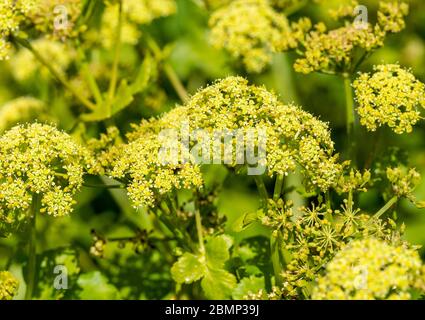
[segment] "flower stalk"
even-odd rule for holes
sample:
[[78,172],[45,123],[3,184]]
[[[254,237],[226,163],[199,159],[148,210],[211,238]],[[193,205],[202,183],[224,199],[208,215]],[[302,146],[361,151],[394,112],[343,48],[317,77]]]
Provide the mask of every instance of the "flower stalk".
[[28,255],[27,282],[27,287],[25,295],[25,300],[31,300],[33,296],[35,286],[36,270],[36,243],[37,239],[36,234],[36,218],[39,212],[40,208],[41,199],[39,194],[34,194],[32,198],[32,205],[30,209],[30,221],[29,232]]

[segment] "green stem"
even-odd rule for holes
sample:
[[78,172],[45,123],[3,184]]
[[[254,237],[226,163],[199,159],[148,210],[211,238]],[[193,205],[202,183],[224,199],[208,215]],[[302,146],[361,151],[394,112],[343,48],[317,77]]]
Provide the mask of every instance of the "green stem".
[[270,246],[272,263],[275,277],[275,285],[277,286],[281,286],[283,281],[282,278],[282,267],[280,261],[279,239],[272,236],[270,238]]
[[273,200],[277,201],[280,197],[282,192],[284,181],[284,175],[278,175],[276,179],[274,191]]
[[30,214],[31,223],[29,227],[30,228],[29,233],[28,256],[27,282],[27,287],[25,295],[25,300],[31,300],[33,296],[35,286],[36,268],[36,243],[37,239],[36,234],[36,218],[39,213],[40,205],[40,195],[34,194],[32,198],[32,203],[31,207]]
[[203,229],[200,211],[200,208],[198,200],[199,198],[199,192],[197,191],[195,195],[195,217],[197,233],[199,244],[199,249],[202,255],[203,254],[205,253],[205,249],[203,235]]
[[78,53],[81,61],[81,70],[82,74],[86,80],[89,88],[92,94],[96,101],[96,105],[101,105],[103,102],[103,100],[101,92],[95,78],[90,70],[86,57],[83,51],[77,42],[78,48]]
[[74,95],[79,102],[86,106],[89,110],[93,110],[96,108],[95,104],[90,101],[83,96],[68,82],[66,78],[51,65],[49,61],[44,58],[27,40],[18,38],[14,38],[15,41],[22,46],[28,49],[41,64],[45,66],[54,77],[70,92]]
[[354,116],[354,105],[353,94],[351,84],[351,80],[349,75],[344,75],[344,83],[346,102],[346,123],[347,135],[351,143],[352,136],[353,132],[355,119]]
[[[177,74],[173,68],[168,62],[163,62],[163,68],[166,75],[177,94],[183,103],[186,103],[189,99],[189,95]],[[162,52],[159,46],[156,42],[152,37],[148,36],[146,39],[148,47],[152,52],[157,60],[159,61],[163,60]]]
[[256,183],[258,191],[261,197],[261,201],[266,207],[269,198],[268,193],[263,180],[261,176],[254,176],[254,179]]
[[168,78],[176,92],[182,102],[185,103],[189,101],[189,95],[186,90],[179,78],[177,74],[173,68],[170,63],[165,63],[164,66],[164,70]]
[[198,210],[196,210],[195,214],[196,226],[199,244],[199,248],[201,253],[205,253],[205,250],[203,236],[203,229],[201,219],[200,211]]
[[351,85],[351,77],[347,74],[343,74],[346,103],[346,127],[347,139],[348,153],[349,159],[351,159],[354,165],[356,165],[355,142],[354,133],[355,123],[354,106],[354,102],[353,93]]
[[157,215],[160,221],[169,229],[172,234],[174,234],[179,245],[183,248],[188,251],[192,250],[192,244],[187,234],[182,232],[167,216],[168,215],[161,210],[161,214]]
[[[118,24],[116,28],[115,41],[114,61],[113,62],[112,73],[109,86],[109,101],[112,102],[113,98],[114,100],[118,79],[118,70],[121,51],[121,34],[122,30],[123,18],[122,1],[120,0],[119,3],[119,15]],[[108,108],[110,108],[111,107],[109,103]]]
[[386,213],[393,205],[397,203],[399,197],[395,196],[392,198],[371,218],[371,221],[379,219],[382,215]]

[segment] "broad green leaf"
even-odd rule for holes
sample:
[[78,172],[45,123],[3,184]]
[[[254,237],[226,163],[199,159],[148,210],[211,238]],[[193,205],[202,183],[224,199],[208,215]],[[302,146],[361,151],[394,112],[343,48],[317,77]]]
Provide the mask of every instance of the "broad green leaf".
[[248,278],[243,278],[241,281],[234,290],[232,295],[233,299],[237,300],[241,300],[246,299],[247,294],[254,294],[259,292],[260,290],[265,288],[265,284],[264,277],[258,277],[252,276]]
[[109,283],[107,278],[98,271],[82,274],[78,279],[78,298],[84,300],[110,300],[119,299],[119,293],[116,287]]
[[185,283],[191,283],[200,279],[206,274],[207,269],[205,263],[201,261],[203,259],[191,253],[186,253],[180,257],[176,263],[172,266],[171,271],[172,276],[175,281],[180,284]]
[[208,240],[205,247],[208,265],[209,267],[218,269],[223,267],[225,262],[229,259],[230,255],[229,254],[229,250],[232,245],[232,240],[229,236],[225,235],[219,235],[221,236],[214,237]]
[[208,299],[220,300],[225,299],[230,299],[233,291],[237,284],[236,279],[234,275],[225,270],[221,269],[215,270],[213,269],[208,271],[204,277],[201,282],[201,286],[205,294]]

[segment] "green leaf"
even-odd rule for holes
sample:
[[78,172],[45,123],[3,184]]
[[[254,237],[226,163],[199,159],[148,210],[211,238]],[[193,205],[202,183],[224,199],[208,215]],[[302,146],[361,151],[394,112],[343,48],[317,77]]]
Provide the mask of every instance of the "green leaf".
[[127,80],[123,79],[125,80],[122,80],[117,90],[117,92],[114,100],[112,101],[111,106],[111,116],[126,108],[128,106],[134,101],[134,97],[133,97],[135,93],[132,88],[133,87],[129,86]]
[[141,92],[141,91],[145,90],[154,74],[154,71],[156,66],[155,61],[151,55],[147,54],[139,70],[135,80],[131,86],[132,91],[135,93]]
[[134,95],[138,94],[146,89],[152,76],[154,67],[154,61],[151,55],[147,54],[139,70],[135,80],[130,86],[126,80],[121,81],[120,85],[115,98],[111,105],[111,116],[119,112],[124,109],[132,103],[134,99]]
[[153,76],[154,70],[155,62],[151,55],[147,54],[139,70],[135,79],[130,85],[126,79],[122,79],[113,100],[106,99],[104,103],[96,106],[98,107],[90,113],[81,115],[81,119],[84,121],[101,121],[109,118],[129,106],[134,100],[134,96],[144,91],[148,86],[149,82]]
[[79,289],[78,294],[78,298],[84,300],[110,300],[119,299],[119,293],[116,287],[109,283],[107,278],[98,271],[94,271],[89,273],[83,274],[78,278],[78,282]]
[[249,294],[253,294],[258,293],[261,289],[265,289],[265,284],[264,277],[258,277],[252,276],[248,278],[243,278],[241,281],[234,290],[232,294],[233,299],[238,300],[243,300]]
[[223,267],[225,262],[229,259],[230,255],[229,254],[229,250],[233,243],[232,239],[226,235],[219,235],[221,236],[214,237],[209,240],[205,246],[208,265],[209,267],[218,269]]
[[201,286],[205,294],[208,299],[222,300],[223,299],[230,299],[233,291],[237,284],[236,279],[234,275],[226,271],[221,269],[217,270],[211,269],[213,270],[208,270],[207,274],[204,277],[201,282]]
[[201,258],[193,254],[189,253],[185,253],[184,255],[180,257],[176,263],[172,266],[171,271],[172,276],[175,281],[180,284],[185,283],[191,283],[200,279],[206,274],[207,269],[205,263],[203,263]]
[[244,230],[248,227],[254,222],[258,220],[258,216],[257,212],[252,212],[244,214],[237,219],[234,223],[232,227],[233,231],[238,232],[240,232]]

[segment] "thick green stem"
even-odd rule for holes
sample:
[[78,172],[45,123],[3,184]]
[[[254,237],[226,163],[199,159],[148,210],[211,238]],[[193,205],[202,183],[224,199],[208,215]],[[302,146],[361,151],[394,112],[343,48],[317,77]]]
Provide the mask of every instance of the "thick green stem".
[[36,218],[39,213],[40,207],[40,195],[34,194],[32,198],[32,203],[30,212],[30,216],[31,222],[29,228],[28,258],[27,279],[27,287],[25,295],[25,300],[31,300],[33,296],[35,286],[36,268],[36,243],[37,239],[36,234]]
[[276,179],[274,191],[273,200],[277,201],[281,196],[284,182],[284,175],[278,175]]
[[202,255],[203,254],[205,253],[205,249],[203,235],[203,230],[200,212],[199,210],[196,210],[195,215],[196,222],[196,226],[199,244],[199,249]]
[[355,123],[354,104],[354,100],[353,93],[351,85],[351,77],[347,74],[343,74],[344,82],[345,93],[346,103],[346,123],[347,139],[348,155],[354,165],[357,163],[356,159],[355,144],[356,146],[355,139]]
[[68,82],[66,78],[51,65],[49,61],[42,56],[27,40],[16,38],[14,38],[17,43],[28,49],[41,64],[45,66],[54,77],[70,92],[75,96],[77,100],[87,107],[89,110],[93,110],[96,108],[95,104],[90,101],[83,96]]
[[283,272],[282,266],[280,260],[281,255],[280,252],[280,241],[279,237],[274,237],[273,234],[270,238],[270,246],[272,263],[275,277],[275,285],[278,286],[282,286],[283,281],[282,276],[282,270]]
[[355,117],[354,116],[354,105],[353,94],[351,84],[351,80],[349,75],[344,75],[344,86],[345,90],[346,106],[346,125],[347,135],[350,143],[351,145],[352,140],[352,136],[354,128]]
[[256,183],[258,191],[260,195],[262,204],[266,206],[269,198],[268,193],[263,180],[261,176],[254,176],[254,179]]
[[[122,1],[120,0],[119,3],[119,13],[118,24],[115,31],[115,45],[114,58],[111,77],[109,87],[109,100],[111,103],[114,98],[118,80],[118,71],[119,63],[121,52],[121,38],[123,19]],[[110,104],[108,107],[111,108]]]
[[393,205],[397,203],[399,197],[395,196],[389,200],[372,218],[371,221],[379,219],[382,215],[386,213]]
[[169,63],[165,63],[164,66],[164,70],[168,78],[176,92],[179,97],[183,103],[187,103],[189,99],[189,95],[186,90],[175,71]]

